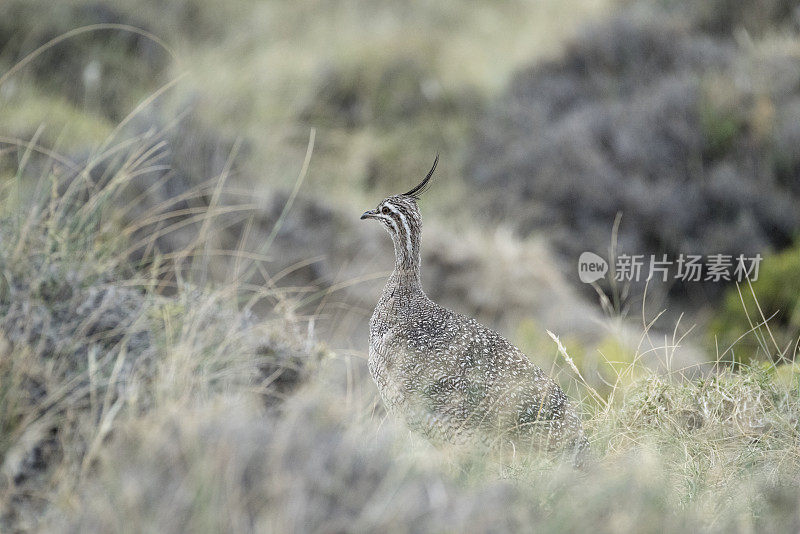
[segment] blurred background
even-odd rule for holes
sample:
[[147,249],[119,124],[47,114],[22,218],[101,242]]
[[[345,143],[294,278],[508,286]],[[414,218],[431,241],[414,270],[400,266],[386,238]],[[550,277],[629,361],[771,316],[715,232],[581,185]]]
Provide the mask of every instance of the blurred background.
[[[216,2],[204,1],[5,2],[0,13],[0,61],[7,70],[49,40],[83,27],[14,72],[0,87],[0,130],[7,139],[36,140],[77,164],[88,159],[121,122],[134,133],[159,132],[154,168],[135,178],[139,194],[127,218],[228,172],[225,203],[255,202],[256,212],[223,217],[214,225],[219,249],[262,250],[269,240],[268,261],[254,284],[280,273],[282,282],[307,293],[291,305],[298,314],[313,318],[319,335],[337,348],[365,351],[367,320],[392,261],[391,243],[379,228],[359,222],[358,215],[388,195],[407,190],[423,176],[438,151],[442,158],[434,186],[421,204],[425,222],[423,284],[434,299],[502,330],[530,352],[551,351],[545,327],[565,336],[573,350],[595,361],[598,346],[625,345],[628,322],[640,327],[664,311],[653,328],[669,332],[697,325],[680,354],[689,363],[715,358],[717,347],[730,345],[749,324],[737,291],[724,283],[657,283],[615,287],[601,281],[601,290],[614,305],[604,311],[598,293],[577,278],[577,256],[587,249],[608,258],[615,218],[622,217],[613,241],[619,254],[761,254],[766,257],[756,290],[786,345],[797,336],[800,317],[797,294],[800,251],[794,245],[800,222],[800,43],[797,39],[800,13],[792,0],[686,2],[587,0],[504,1],[470,6],[457,2]],[[296,197],[289,195],[297,183],[312,127],[317,129],[310,164]],[[158,241],[161,253],[182,249],[192,239],[177,232]],[[11,177],[23,147],[4,147],[2,172]],[[215,257],[209,271],[224,275],[230,261]],[[760,349],[755,341],[739,349],[743,358]],[[187,203],[210,203],[203,195]]]
[[[498,329],[547,370],[560,366],[548,329],[559,335],[588,383],[607,396],[618,368],[638,358],[653,368],[704,366],[721,359],[738,363],[794,360],[800,328],[800,6],[794,0],[502,0],[480,3],[458,1],[312,0],[133,0],[3,0],[0,4],[0,188],[13,209],[50,187],[42,177],[58,176],[65,190],[53,185],[54,198],[76,183],[104,184],[126,170],[127,188],[103,214],[113,230],[94,237],[93,243],[119,243],[129,269],[158,272],[155,294],[173,298],[180,278],[202,287],[235,279],[240,286],[270,289],[247,305],[257,317],[286,317],[313,342],[354,359],[364,381],[368,319],[394,262],[390,239],[378,225],[358,220],[362,212],[418,183],[440,153],[434,184],[420,202],[424,222],[422,275],[424,288],[434,300]],[[616,254],[762,254],[758,280],[752,286],[718,282],[585,285],[578,279],[577,258],[585,250],[612,260]],[[657,342],[642,348],[647,333]]]

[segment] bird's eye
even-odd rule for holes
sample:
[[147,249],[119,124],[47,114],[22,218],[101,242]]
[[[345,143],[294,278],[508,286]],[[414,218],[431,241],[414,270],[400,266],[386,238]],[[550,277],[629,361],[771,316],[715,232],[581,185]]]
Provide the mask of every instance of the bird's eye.
[[390,213],[390,209],[388,207],[384,206],[381,211],[384,215],[388,215]]

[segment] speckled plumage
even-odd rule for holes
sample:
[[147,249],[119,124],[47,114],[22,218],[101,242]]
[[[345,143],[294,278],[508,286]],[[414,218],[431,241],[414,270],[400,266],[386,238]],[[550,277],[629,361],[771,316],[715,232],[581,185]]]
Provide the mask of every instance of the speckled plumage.
[[361,217],[380,220],[391,236],[395,252],[395,268],[388,280],[370,321],[369,369],[388,411],[403,418],[411,428],[422,433],[435,442],[485,446],[493,449],[511,446],[516,451],[528,449],[568,449],[580,456],[587,444],[580,420],[562,389],[518,349],[497,333],[474,320],[440,306],[427,297],[420,284],[420,247],[421,219],[416,202],[421,190],[427,185],[436,163],[424,181],[409,193],[389,197]]

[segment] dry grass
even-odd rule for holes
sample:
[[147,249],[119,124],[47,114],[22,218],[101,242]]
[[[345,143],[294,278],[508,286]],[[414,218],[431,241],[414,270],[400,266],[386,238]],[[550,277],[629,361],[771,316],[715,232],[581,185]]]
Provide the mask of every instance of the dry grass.
[[[38,165],[45,170],[38,180],[27,167],[35,138],[20,162],[16,181],[8,182],[4,191],[0,237],[0,455],[0,525],[3,531],[33,528],[41,514],[56,503],[71,503],[78,487],[89,478],[107,440],[123,422],[176,406],[188,408],[231,391],[258,399],[267,407],[277,402],[302,376],[305,365],[322,353],[291,318],[280,313],[257,321],[251,310],[257,302],[282,303],[287,297],[270,286],[255,287],[233,274],[227,283],[212,287],[201,282],[217,221],[230,212],[247,212],[246,204],[220,211],[213,200],[206,209],[174,224],[169,215],[153,216],[157,222],[170,221],[145,237],[137,229],[121,227],[120,205],[130,198],[130,186],[158,165],[158,135],[153,139],[136,138],[104,145],[85,167],[72,172],[53,160]],[[165,258],[154,244],[159,237],[187,227],[196,235],[184,250]],[[240,273],[247,273],[261,261],[258,255],[232,253]],[[114,171],[97,176],[93,171],[115,158]],[[224,173],[215,182],[218,190],[224,182]],[[138,267],[130,262],[132,255],[138,258]],[[137,239],[118,239],[127,234]]]
[[[270,272],[269,247],[277,227],[269,227],[259,248],[247,248],[257,202],[240,203],[242,195],[228,182],[240,144],[234,142],[220,175],[149,203],[141,201],[175,176],[165,172],[163,132],[135,134],[114,127],[81,164],[40,145],[40,130],[30,139],[3,139],[23,148],[17,161],[0,151],[0,169],[12,168],[0,201],[0,532],[152,532],[377,531],[381,532],[588,531],[694,531],[727,532],[798,531],[800,387],[794,366],[718,366],[701,372],[654,372],[641,363],[655,353],[670,361],[683,338],[650,341],[650,324],[630,359],[605,362],[611,379],[602,393],[581,378],[568,348],[557,347],[568,366],[560,372],[581,405],[595,458],[580,472],[547,456],[517,459],[511,466],[496,458],[434,448],[413,436],[384,414],[366,372],[362,353],[333,353],[315,341],[313,322],[293,315],[299,303],[329,291],[281,287],[281,279],[292,269]],[[496,237],[497,256],[519,258],[515,239]],[[218,233],[232,231],[239,246],[225,247]],[[309,168],[312,144],[304,140],[305,170]],[[149,97],[124,124],[154,100]]]
[[[454,531],[513,530],[533,525],[543,531],[584,530],[671,530],[746,531],[797,528],[798,423],[800,400],[796,376],[776,367],[720,368],[702,378],[637,370],[637,380],[626,380],[632,369],[621,369],[609,396],[588,393],[583,402],[595,460],[580,473],[548,457],[522,459],[509,466],[494,458],[433,449],[382,416],[361,360],[328,353],[327,364],[318,365],[323,354],[297,322],[279,312],[287,298],[234,281],[195,284],[217,212],[213,202],[197,223],[193,250],[185,250],[183,268],[151,256],[145,271],[124,266],[131,246],[108,237],[120,232],[114,206],[139,167],[124,165],[104,183],[73,178],[60,181],[48,174],[23,205],[6,205],[2,239],[2,324],[0,398],[2,477],[0,496],[4,529],[123,532],[316,531]],[[247,310],[256,299],[274,303],[273,318],[257,322]],[[645,335],[631,368],[649,351],[670,353],[681,341],[645,348]],[[234,250],[238,262],[247,263],[260,256]],[[146,150],[134,150],[134,161],[147,166]],[[580,379],[572,390],[591,391]]]

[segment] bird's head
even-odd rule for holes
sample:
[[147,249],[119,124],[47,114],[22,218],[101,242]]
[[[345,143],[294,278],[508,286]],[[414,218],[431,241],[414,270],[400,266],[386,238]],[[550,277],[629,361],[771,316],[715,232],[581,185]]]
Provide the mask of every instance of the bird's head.
[[405,193],[388,197],[381,201],[376,208],[363,213],[361,219],[374,219],[380,221],[392,238],[395,246],[396,257],[398,266],[418,265],[419,259],[419,238],[421,231],[421,218],[417,204],[420,197],[428,188],[439,158],[438,153],[432,167],[426,176],[416,187]]
[[401,234],[407,226],[421,228],[421,219],[417,204],[420,197],[428,188],[439,159],[438,153],[432,167],[424,179],[415,187],[406,193],[390,196],[381,201],[376,208],[363,213],[360,219],[374,219],[380,221],[391,235]]

